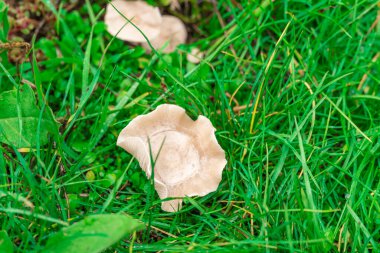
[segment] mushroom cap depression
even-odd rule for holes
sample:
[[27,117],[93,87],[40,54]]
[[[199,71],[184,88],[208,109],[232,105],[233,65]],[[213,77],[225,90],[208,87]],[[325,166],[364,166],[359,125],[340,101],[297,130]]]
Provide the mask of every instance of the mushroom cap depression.
[[[145,172],[149,179],[152,175],[153,170],[154,178],[155,188],[160,198],[194,196],[203,196],[217,189],[222,177],[222,172],[227,162],[225,157],[225,153],[218,143],[214,134],[215,130],[209,119],[203,116],[199,116],[197,120],[193,121],[186,113],[184,109],[178,106],[169,104],[164,104],[159,106],[152,112],[145,115],[141,115],[132,120],[120,133],[116,144],[132,154],[138,160],[141,167]],[[182,203],[182,199],[175,199],[162,202],[162,209],[169,212],[178,211],[181,207]]]
[[[160,34],[155,38],[150,40],[151,46],[157,50],[162,49],[162,52],[166,53],[170,53],[174,51],[178,45],[185,43],[187,38],[187,32],[185,24],[178,18],[173,16],[167,15],[162,16],[162,21],[160,30],[161,30]],[[141,45],[150,52],[151,48],[145,40]]]
[[[162,17],[158,8],[149,5],[142,1],[114,0],[107,4],[104,22],[107,26],[107,31],[112,35],[120,39],[131,42],[145,42],[146,40],[143,34],[150,40],[152,40],[160,34],[160,29],[162,21]],[[129,23],[128,19],[137,27],[141,30],[141,32]]]

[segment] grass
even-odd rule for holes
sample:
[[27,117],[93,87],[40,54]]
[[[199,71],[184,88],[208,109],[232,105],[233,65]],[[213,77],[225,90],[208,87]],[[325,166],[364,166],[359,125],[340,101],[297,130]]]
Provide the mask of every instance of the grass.
[[[217,1],[215,13],[212,5],[204,4],[194,10],[211,12],[191,25],[193,44],[207,52],[203,61],[196,65],[186,62],[186,53],[191,46],[183,46],[171,55],[146,55],[140,47],[132,47],[108,35],[101,20],[101,4],[86,4],[80,9],[68,12],[63,8],[55,10],[57,37],[41,37],[34,42],[33,56],[42,51],[45,56],[42,60],[35,60],[33,72],[29,62],[22,63],[19,75],[16,66],[3,60],[4,69],[0,73],[1,91],[12,88],[12,78],[19,84],[24,79],[36,84],[39,106],[49,105],[60,124],[60,134],[38,149],[20,150],[4,144],[0,148],[0,228],[7,231],[18,252],[39,251],[53,232],[90,214],[124,212],[146,223],[146,229],[118,243],[109,252],[205,251],[328,252],[376,252],[380,250],[380,86],[378,53],[380,49],[380,9],[376,1],[296,1],[266,1],[261,4],[250,1],[229,1]],[[115,145],[118,133],[134,116],[149,112],[162,103],[174,103],[185,108],[191,117],[206,115],[214,124],[218,141],[226,152],[228,163],[218,190],[203,197],[185,198],[183,209],[176,213],[161,212],[160,201],[151,184],[145,177],[136,160]]]

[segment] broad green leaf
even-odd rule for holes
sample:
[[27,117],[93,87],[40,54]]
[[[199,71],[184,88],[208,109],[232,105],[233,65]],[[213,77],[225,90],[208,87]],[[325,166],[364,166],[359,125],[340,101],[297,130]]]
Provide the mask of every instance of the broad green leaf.
[[7,14],[8,10],[8,6],[2,1],[0,1],[0,41],[2,42],[6,42],[9,29],[9,24]]
[[[3,1],[0,1],[0,43],[4,43],[7,42],[7,38],[9,30],[9,25],[8,18],[7,13],[8,15],[8,8],[7,4]],[[0,49],[0,62],[2,62],[4,66],[5,65],[8,63],[8,59],[6,50]],[[1,79],[0,82],[1,84]]]
[[13,246],[12,242],[8,236],[7,232],[2,230],[0,232],[0,252],[3,253],[13,253]]
[[58,126],[52,115],[50,108],[46,106],[41,114],[41,108],[37,107],[34,94],[31,88],[27,85],[23,85],[17,90],[11,90],[0,93],[0,142],[15,146],[17,148],[35,147],[37,144],[42,145],[46,144],[48,141],[48,133],[58,133]]
[[126,215],[120,214],[102,214],[98,215],[94,215],[87,217],[83,220],[63,229],[49,239],[45,248],[40,252],[45,253],[74,253],[83,252],[94,253],[101,252],[131,233],[144,228],[144,224]]

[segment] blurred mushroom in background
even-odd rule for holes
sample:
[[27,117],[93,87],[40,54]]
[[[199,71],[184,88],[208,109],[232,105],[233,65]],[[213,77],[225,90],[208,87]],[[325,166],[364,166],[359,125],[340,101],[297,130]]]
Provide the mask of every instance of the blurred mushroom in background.
[[150,41],[159,35],[162,21],[162,17],[158,8],[141,1],[112,0],[107,6],[104,21],[107,27],[107,31],[112,35],[122,40],[135,43],[138,42],[145,42],[147,37]]
[[166,15],[162,16],[158,8],[151,6],[144,1],[137,1],[113,0],[107,5],[105,17],[104,21],[110,34],[122,40],[133,43],[140,43],[148,52],[152,52],[151,47],[164,53],[170,53],[174,51],[178,45],[186,43],[187,35],[186,25],[178,18],[174,16]]
[[[161,31],[159,35],[150,41],[152,47],[165,53],[170,53],[174,51],[178,45],[185,43],[187,38],[187,33],[186,28],[183,22],[178,18],[173,16],[163,15],[160,30]],[[152,51],[150,45],[146,42],[142,42],[141,44],[148,52]]]

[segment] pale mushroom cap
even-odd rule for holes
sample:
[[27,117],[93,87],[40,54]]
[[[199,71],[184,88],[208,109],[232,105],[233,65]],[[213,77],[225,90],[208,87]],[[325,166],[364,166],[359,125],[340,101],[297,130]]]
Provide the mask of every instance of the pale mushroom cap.
[[[162,18],[158,8],[149,5],[142,1],[112,0],[107,6],[104,20],[107,27],[107,31],[112,35],[120,39],[131,42],[144,42],[146,40],[143,34],[150,40],[156,38],[159,34],[162,21]],[[133,24],[139,28],[141,32],[132,25],[127,19],[129,19]],[[126,19],[121,15],[125,15]]]
[[[154,167],[154,175],[155,187],[161,200],[168,197],[203,196],[217,189],[222,177],[222,172],[227,162],[225,158],[225,153],[218,143],[214,134],[215,130],[209,119],[203,116],[199,116],[197,120],[193,121],[186,113],[184,109],[175,105],[166,104],[158,106],[153,112],[144,115],[138,116],[127,125],[121,132],[117,141],[117,145],[123,148],[134,156],[138,160],[141,167],[145,172],[149,179],[152,173],[152,167]],[[162,209],[169,212],[176,211],[181,208],[182,199],[176,199],[162,202]],[[153,166],[151,162],[151,157],[155,161]]]
[[[178,18],[173,16],[165,15],[162,17],[162,21],[160,30],[161,30],[160,34],[155,38],[150,40],[151,46],[157,50],[162,49],[162,52],[169,53],[175,51],[176,47],[181,44],[185,44],[187,37],[187,32],[185,24]],[[149,51],[151,50],[149,45],[146,41],[142,43],[143,47]]]

